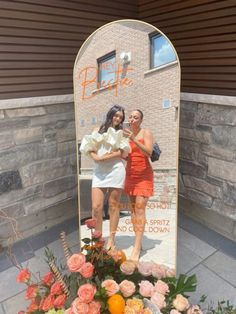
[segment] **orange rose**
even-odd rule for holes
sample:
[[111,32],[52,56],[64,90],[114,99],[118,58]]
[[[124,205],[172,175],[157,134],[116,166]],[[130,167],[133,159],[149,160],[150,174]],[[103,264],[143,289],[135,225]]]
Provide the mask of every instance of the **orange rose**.
[[17,282],[28,282],[30,278],[30,273],[28,269],[22,269],[18,275],[17,278]]
[[86,264],[85,262],[79,270],[79,272],[84,278],[88,278],[92,277],[93,273],[94,267],[90,262],[86,262]]
[[77,292],[77,294],[81,302],[86,303],[88,303],[92,301],[96,292],[96,287],[91,284],[87,283],[88,284],[82,284],[84,285],[80,286]]
[[60,308],[64,308],[63,307],[66,301],[67,297],[65,294],[64,294],[57,296],[55,300],[54,301],[54,307],[58,309]]
[[58,295],[62,293],[63,291],[62,287],[60,282],[56,282],[51,286],[50,293],[53,295]]
[[81,253],[77,253],[79,254],[73,254],[67,261],[67,265],[70,271],[73,272],[78,272],[79,270],[86,261],[85,255]]
[[48,272],[43,278],[42,280],[44,284],[49,285],[47,286],[51,286],[54,281],[54,277],[52,272]]
[[55,297],[53,295],[49,295],[44,299],[42,300],[42,304],[40,304],[40,309],[46,312],[53,308],[54,306]]
[[38,310],[39,308],[39,306],[34,302],[36,301],[32,301],[28,307],[27,309],[27,313],[29,313],[29,314],[34,312]]
[[32,285],[28,286],[28,287],[26,291],[25,299],[29,300],[30,299],[34,299],[36,297],[38,290],[37,286],[35,285]]

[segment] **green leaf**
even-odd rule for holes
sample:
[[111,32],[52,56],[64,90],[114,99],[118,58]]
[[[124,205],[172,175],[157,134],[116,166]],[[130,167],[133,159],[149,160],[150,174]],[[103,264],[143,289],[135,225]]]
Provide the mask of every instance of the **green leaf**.
[[[191,275],[193,276],[188,277],[185,275],[181,274],[177,280],[177,281],[175,284],[175,286],[171,291],[169,295],[170,298],[174,298],[177,294],[181,294],[187,297],[186,292],[192,292],[196,291],[197,283],[196,275]],[[174,281],[173,282],[174,284]]]
[[85,244],[89,244],[91,241],[91,239],[89,238],[83,238],[82,240]]

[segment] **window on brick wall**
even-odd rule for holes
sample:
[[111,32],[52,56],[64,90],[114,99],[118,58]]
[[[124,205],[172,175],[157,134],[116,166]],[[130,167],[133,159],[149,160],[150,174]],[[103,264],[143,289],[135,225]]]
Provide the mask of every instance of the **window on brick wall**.
[[151,56],[151,60],[150,65],[151,63],[151,69],[160,67],[169,63],[171,63],[177,60],[175,52],[170,43],[164,36],[159,33],[155,33],[150,35]]
[[115,83],[115,72],[116,66],[115,61],[116,55],[115,51],[114,51],[110,53],[98,59],[97,58],[98,68],[98,88],[105,87],[109,85],[111,85]]

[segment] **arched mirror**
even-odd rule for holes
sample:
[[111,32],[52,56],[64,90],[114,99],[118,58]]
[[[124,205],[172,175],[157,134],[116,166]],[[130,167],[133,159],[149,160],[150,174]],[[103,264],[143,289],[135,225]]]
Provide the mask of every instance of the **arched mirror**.
[[[74,68],[74,86],[77,142],[78,152],[79,220],[83,220],[92,216],[92,207],[99,205],[91,202],[93,173],[99,163],[105,165],[106,161],[94,161],[90,153],[85,153],[83,139],[97,132],[95,137],[98,144],[97,137],[114,136],[108,132],[118,133],[125,137],[124,142],[128,142],[130,150],[123,146],[117,146],[117,151],[124,155],[115,155],[118,161],[120,157],[124,166],[130,168],[125,172],[133,170],[130,159],[136,151],[135,169],[142,169],[144,184],[144,192],[150,188],[146,180],[146,176],[150,178],[150,171],[153,171],[153,193],[146,195],[145,218],[143,229],[141,250],[139,254],[139,260],[152,261],[176,268],[177,209],[178,147],[179,112],[180,96],[180,65],[175,49],[169,40],[160,30],[149,24],[136,20],[120,20],[108,24],[98,29],[87,39],[78,53]],[[115,209],[119,212],[118,223],[116,230],[111,230],[109,212],[109,200],[111,189],[101,186],[105,204],[102,209],[102,230],[103,236],[108,242],[112,231],[115,231],[115,246],[124,251],[128,259],[132,254],[136,237],[134,228],[140,225],[137,217],[132,219],[133,211],[131,197],[123,189],[118,197],[119,201]],[[122,117],[118,117],[119,130],[106,129],[104,134],[101,127],[107,119],[107,114],[114,105],[123,106],[125,117],[123,123]],[[161,152],[160,159],[152,162],[149,157],[151,140],[159,145]],[[141,137],[146,137],[146,153],[144,149],[145,143],[140,137],[136,138],[143,145],[131,143],[130,134],[141,130],[145,130]],[[134,130],[130,130],[131,120],[136,118],[143,123]],[[80,226],[80,238],[86,237],[89,232],[82,222]],[[145,165],[137,165],[137,159],[142,152],[145,157]],[[114,174],[114,182],[120,176],[126,175],[121,170]],[[99,181],[106,180],[101,176],[97,175]],[[132,133],[126,132],[125,136],[122,129],[127,129]],[[97,152],[94,146],[90,151]],[[131,178],[128,182],[136,181]],[[80,151],[82,141],[82,154]],[[97,197],[95,192],[93,198]]]

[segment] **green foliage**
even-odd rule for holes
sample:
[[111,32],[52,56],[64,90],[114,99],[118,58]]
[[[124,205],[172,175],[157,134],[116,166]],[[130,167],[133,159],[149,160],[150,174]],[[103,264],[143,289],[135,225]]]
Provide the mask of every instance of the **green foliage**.
[[236,314],[236,308],[232,307],[234,306],[229,304],[231,303],[227,300],[228,301],[220,301],[218,302],[216,307],[212,306],[208,306],[208,309],[205,311],[203,311],[207,314]]
[[188,297],[189,296],[185,294],[187,293],[196,291],[197,283],[196,275],[193,275],[189,277],[183,274],[182,274],[177,278],[174,277],[162,279],[168,284],[170,291],[170,292],[168,296],[171,300],[172,299],[178,294],[181,294],[186,297]]

